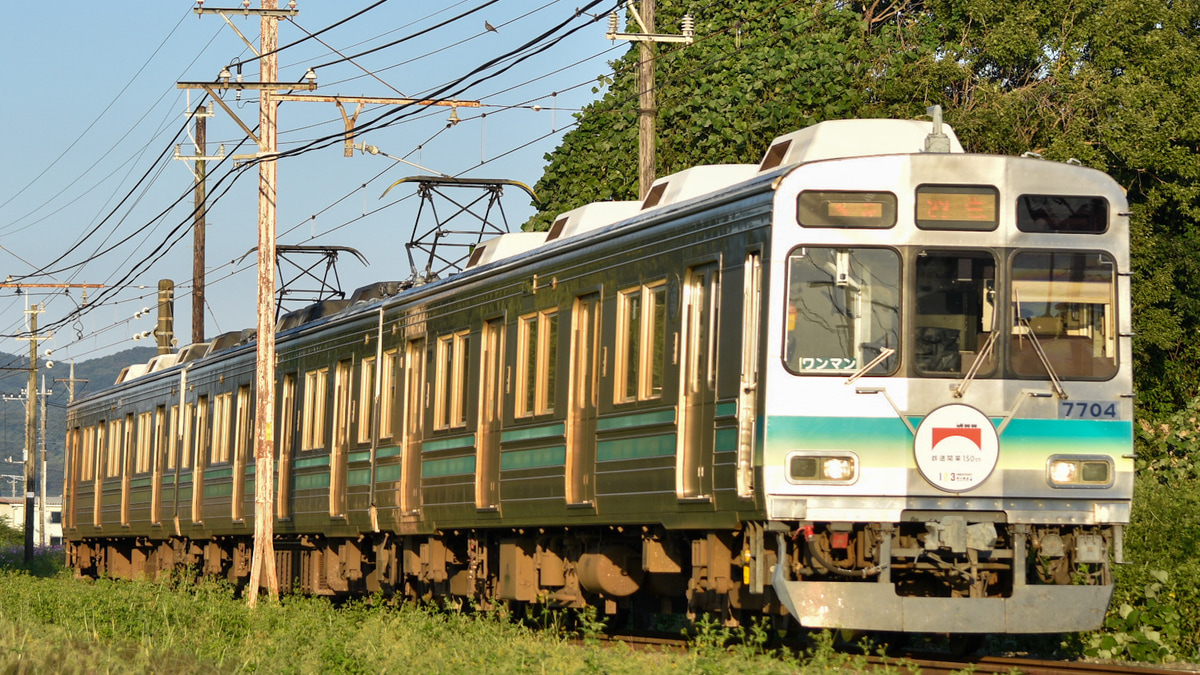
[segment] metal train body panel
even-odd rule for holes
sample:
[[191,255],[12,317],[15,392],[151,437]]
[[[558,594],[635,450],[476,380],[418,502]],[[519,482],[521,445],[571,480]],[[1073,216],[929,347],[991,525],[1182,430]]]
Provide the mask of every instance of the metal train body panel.
[[[1111,590],[1110,557],[1119,561],[1133,483],[1127,206],[1119,186],[1099,172],[1042,160],[964,154],[952,137],[947,152],[915,152],[928,124],[875,120],[828,123],[778,138],[760,166],[701,167],[660,179],[644,204],[581,209],[561,216],[547,236],[484,243],[476,262],[457,276],[359,302],[277,334],[276,545],[284,579],[311,593],[389,592],[576,606],[599,603],[607,610],[714,612],[731,622],[756,613],[793,615],[802,625],[940,632],[1037,632],[1092,628],[1102,620]],[[244,581],[253,529],[254,462],[248,462],[254,352],[244,344],[142,376],[80,401],[70,411],[66,497],[69,559],[82,573],[134,576],[186,565]],[[878,155],[847,157],[837,143],[849,133],[856,151],[876,146]]]

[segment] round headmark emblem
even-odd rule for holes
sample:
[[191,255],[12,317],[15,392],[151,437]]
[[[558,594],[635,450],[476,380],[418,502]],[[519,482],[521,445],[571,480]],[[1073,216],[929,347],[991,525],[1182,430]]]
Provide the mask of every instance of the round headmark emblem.
[[998,437],[992,421],[975,408],[961,404],[952,404],[936,409],[925,418],[917,429],[914,442],[915,459],[922,476],[934,486],[945,491],[958,492],[974,489],[994,471],[998,457]]

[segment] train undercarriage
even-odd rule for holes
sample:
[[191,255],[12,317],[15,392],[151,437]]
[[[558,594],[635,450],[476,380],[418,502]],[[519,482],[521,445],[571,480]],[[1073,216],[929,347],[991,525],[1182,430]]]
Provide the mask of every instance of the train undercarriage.
[[[657,527],[560,528],[444,531],[433,535],[364,534],[358,537],[278,535],[274,544],[281,591],[336,597],[379,593],[415,600],[466,600],[486,609],[502,602],[571,609],[592,605],[607,615],[708,614],[733,627],[758,616],[793,615],[802,626],[957,633],[955,626],[972,626],[963,632],[1060,632],[1102,620],[1112,587],[1109,551],[1120,557],[1120,526],[1009,525],[975,517],[970,521],[954,514],[896,523],[744,523],[741,531],[670,531]],[[180,569],[242,585],[249,582],[253,539],[247,535],[203,539],[91,539],[67,544],[68,563],[83,576],[156,579]],[[785,565],[777,565],[779,550],[786,550]]]

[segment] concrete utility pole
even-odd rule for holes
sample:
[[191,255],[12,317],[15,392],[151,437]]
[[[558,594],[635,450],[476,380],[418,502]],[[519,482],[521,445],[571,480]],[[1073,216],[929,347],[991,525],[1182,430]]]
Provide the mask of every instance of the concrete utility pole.
[[[263,573],[272,600],[278,600],[278,584],[273,543],[274,501],[273,491],[275,346],[274,324],[275,310],[274,303],[276,267],[276,164],[273,158],[260,163],[259,182],[257,376],[255,432],[255,533],[248,603],[252,608],[256,605],[259,582]],[[277,18],[264,13],[261,19],[261,37],[260,82],[274,82],[277,78]],[[260,98],[260,132],[262,136],[260,147],[266,152],[275,153],[277,136],[276,115],[277,109],[270,90],[263,89]],[[261,9],[277,9],[276,0],[262,0]]]
[[[37,475],[37,465],[35,447],[37,434],[36,429],[37,408],[35,403],[38,368],[37,361],[37,345],[39,341],[51,339],[53,335],[39,336],[37,332],[37,315],[45,311],[40,304],[26,309],[29,316],[29,338],[20,338],[30,340],[29,379],[27,393],[27,406],[26,437],[24,453],[25,471],[25,563],[31,562],[33,557],[34,499]],[[52,288],[103,288],[102,284],[28,284],[0,282],[0,288]]]
[[[640,41],[639,50],[640,60],[638,74],[639,104],[639,198],[644,199],[650,190],[655,178],[656,148],[656,107],[654,45],[653,40]],[[641,15],[644,32],[653,33],[655,29],[655,0],[641,0]]]
[[[78,461],[78,455],[72,456],[70,444],[68,446],[64,463],[64,470],[62,494],[63,498],[62,508],[64,529],[74,527],[75,500],[74,485],[71,481],[72,472],[77,472],[78,468],[74,463]],[[89,380],[75,378],[75,363],[71,360],[68,378],[55,379],[54,382],[64,382],[68,384],[68,406],[74,403],[76,383],[85,382]]]
[[[341,107],[343,101],[361,103],[374,102],[425,105],[447,105],[453,108],[459,106],[478,107],[478,101],[391,99],[374,99],[362,97],[308,97],[283,92],[317,89],[316,75],[310,68],[303,82],[277,83],[277,25],[280,18],[299,14],[295,9],[278,9],[277,0],[261,0],[260,9],[238,8],[195,8],[197,14],[220,14],[232,28],[231,16],[259,15],[261,19],[260,43],[257,49],[235,28],[242,40],[259,57],[260,79],[257,83],[242,82],[240,76],[233,83],[228,68],[222,71],[216,82],[177,82],[177,89],[204,89],[258,146],[258,152],[250,157],[259,161],[258,301],[255,433],[255,533],[249,587],[248,606],[255,607],[261,576],[273,599],[278,597],[278,582],[275,566],[273,542],[274,504],[274,427],[275,337],[274,333],[276,257],[276,174],[275,161],[277,128],[276,117],[278,102],[285,100],[331,101]],[[217,89],[258,89],[260,93],[259,135],[255,134],[220,97]],[[346,132],[347,156],[352,154],[354,125],[358,111],[351,118],[342,109]],[[235,160],[247,157],[233,156]]]
[[631,1],[625,6],[641,29],[642,33],[616,33],[618,18],[615,12],[609,16],[609,29],[605,37],[611,40],[626,40],[640,42],[637,82],[639,97],[639,197],[644,200],[655,179],[656,155],[656,99],[654,42],[682,42],[688,44],[693,43],[694,21],[690,15],[684,15],[682,22],[682,35],[655,34],[655,0],[640,0],[640,12],[634,8]]

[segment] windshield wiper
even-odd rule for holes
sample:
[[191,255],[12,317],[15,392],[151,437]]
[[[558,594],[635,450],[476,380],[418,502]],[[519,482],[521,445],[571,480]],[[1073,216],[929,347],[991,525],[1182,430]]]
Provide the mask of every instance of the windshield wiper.
[[1068,396],[1063,386],[1041,344],[1026,318],[1021,318],[1020,323],[1026,328],[1035,352],[1050,378],[1052,388],[1056,396],[1062,400],[1066,400]]
[[879,355],[859,369],[846,380],[844,384],[851,384],[880,363],[895,353],[896,349],[885,347],[880,350]]
[[994,327],[987,341],[984,346],[980,351],[963,379],[954,389],[953,397],[957,398],[962,398],[965,394],[969,386],[982,366],[988,359],[999,336],[999,332]]

